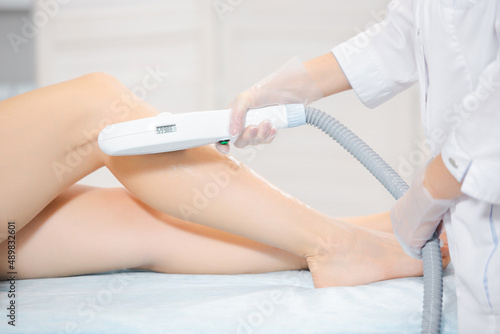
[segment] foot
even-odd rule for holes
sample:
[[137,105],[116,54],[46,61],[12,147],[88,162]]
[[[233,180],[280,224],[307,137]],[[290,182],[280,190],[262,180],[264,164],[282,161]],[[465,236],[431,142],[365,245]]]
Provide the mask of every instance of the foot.
[[[306,257],[315,287],[355,286],[390,279],[415,276],[421,276],[423,272],[422,261],[414,259],[406,255],[393,234],[371,230],[351,225],[351,229],[346,229],[346,235],[341,238],[341,244],[333,241],[333,237],[324,236],[318,240],[318,246],[313,254]],[[451,262],[447,245],[441,248],[443,268]]]

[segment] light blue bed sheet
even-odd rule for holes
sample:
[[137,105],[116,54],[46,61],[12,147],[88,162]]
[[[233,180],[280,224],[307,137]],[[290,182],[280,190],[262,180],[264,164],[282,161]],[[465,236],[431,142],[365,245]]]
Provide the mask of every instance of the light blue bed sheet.
[[[1,282],[1,316],[0,333],[211,333],[223,334],[292,333],[420,333],[423,291],[422,278],[406,278],[379,282],[363,286],[314,289],[309,271],[290,271],[260,274],[238,275],[184,275],[164,274],[141,271],[120,271],[109,273],[52,279],[21,280],[16,282],[16,327],[7,325],[7,282]],[[450,266],[445,272],[443,333],[457,333],[457,310],[453,270]]]

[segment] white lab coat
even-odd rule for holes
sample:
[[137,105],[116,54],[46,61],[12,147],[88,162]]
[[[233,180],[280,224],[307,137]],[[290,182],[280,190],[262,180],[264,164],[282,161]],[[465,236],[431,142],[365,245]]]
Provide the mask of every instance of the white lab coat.
[[457,199],[443,219],[450,244],[450,251],[456,275],[459,329],[461,333],[500,333],[500,167],[500,0],[395,0],[389,5],[385,21],[337,46],[332,50],[355,92],[366,106],[374,107],[384,102],[419,81],[421,93],[421,110],[423,124],[433,157],[441,153],[446,167],[457,180],[463,183],[461,190],[465,195]]

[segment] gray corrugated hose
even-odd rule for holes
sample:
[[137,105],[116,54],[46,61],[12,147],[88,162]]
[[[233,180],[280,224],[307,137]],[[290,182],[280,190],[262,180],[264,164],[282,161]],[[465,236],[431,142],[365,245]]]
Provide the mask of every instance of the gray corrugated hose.
[[[372,149],[350,130],[333,117],[321,111],[311,107],[305,107],[306,123],[314,126],[320,129],[326,133],[343,147],[374,175],[381,184],[397,199],[401,197],[409,187],[402,178]],[[422,325],[422,333],[439,333],[441,325],[443,279],[442,261],[438,236],[435,234],[432,239],[427,242],[422,251],[424,271],[424,291]]]

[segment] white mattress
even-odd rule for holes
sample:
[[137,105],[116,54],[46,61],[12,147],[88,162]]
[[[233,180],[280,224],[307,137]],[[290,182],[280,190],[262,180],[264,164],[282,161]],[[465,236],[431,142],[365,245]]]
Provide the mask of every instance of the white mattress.
[[[409,278],[386,281],[358,287],[314,289],[309,271],[292,271],[247,275],[185,275],[163,274],[141,271],[120,271],[109,273],[65,278],[22,280],[16,282],[16,328],[7,325],[7,282],[0,282],[1,301],[0,333],[219,333],[251,334],[259,333],[420,333],[422,298],[422,278]],[[457,312],[453,268],[448,268],[445,272],[444,304],[442,329],[444,333],[457,333]]]

